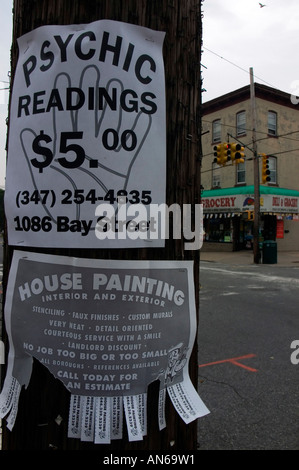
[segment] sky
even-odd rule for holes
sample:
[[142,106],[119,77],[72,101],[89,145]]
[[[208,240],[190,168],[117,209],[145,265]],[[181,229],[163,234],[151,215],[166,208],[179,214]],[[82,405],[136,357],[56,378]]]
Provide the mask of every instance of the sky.
[[[242,87],[250,83],[249,69],[252,68],[255,82],[261,83],[294,95],[299,95],[299,4],[298,0],[265,0],[263,9],[257,0],[204,0],[202,5],[203,21],[203,51],[201,59],[202,65],[203,88],[202,101],[205,102]],[[0,88],[7,87],[8,75],[10,68],[10,50],[12,38],[12,8],[13,0],[1,0],[0,29]],[[0,189],[5,186],[5,164],[6,156],[5,147],[7,127],[6,120],[8,113],[8,90],[0,90]]]
[[250,84],[250,78],[249,69],[253,68],[254,81],[294,95],[299,94],[299,0],[265,0],[262,4],[267,5],[261,8],[257,0],[204,0],[202,5],[203,21],[203,51],[201,59],[202,65],[203,88],[202,101],[205,102],[242,87]]

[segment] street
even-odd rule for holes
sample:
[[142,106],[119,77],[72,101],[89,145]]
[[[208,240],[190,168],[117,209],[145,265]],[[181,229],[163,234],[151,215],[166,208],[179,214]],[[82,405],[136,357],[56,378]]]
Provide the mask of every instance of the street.
[[200,302],[198,331],[199,359],[199,394],[210,411],[209,415],[198,420],[198,432],[199,450],[299,450],[299,365],[291,361],[292,352],[291,343],[295,340],[299,340],[299,268],[273,265],[244,265],[236,266],[215,262],[200,261]]

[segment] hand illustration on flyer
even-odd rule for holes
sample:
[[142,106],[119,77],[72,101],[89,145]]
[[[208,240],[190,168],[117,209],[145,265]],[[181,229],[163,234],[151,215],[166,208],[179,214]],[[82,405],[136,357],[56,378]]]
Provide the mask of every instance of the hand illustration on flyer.
[[[81,248],[83,243],[86,248],[115,248],[148,246],[148,240],[119,236],[117,202],[120,200],[133,208],[139,206],[148,213],[150,204],[165,204],[166,165],[165,81],[162,48],[165,33],[126,23],[107,20],[101,20],[87,25],[41,26],[18,39],[19,57],[14,80],[11,102],[5,201],[8,224],[8,240],[10,245],[25,246]],[[111,213],[113,208],[115,220],[115,237],[97,237],[99,214]],[[150,240],[151,247],[164,246],[164,241],[158,237]],[[124,221],[134,220],[130,215]]]
[[195,339],[196,323],[192,262],[150,261],[119,261],[73,258],[16,251],[12,261],[5,307],[5,320],[9,341],[9,356],[7,373],[0,399],[0,417],[8,416],[8,426],[12,429],[16,417],[19,396],[23,385],[27,387],[30,380],[33,360],[38,360],[69,390],[71,397],[69,417],[69,436],[97,443],[107,443],[122,436],[122,414],[124,410],[130,440],[141,440],[146,433],[146,402],[148,384],[160,380],[160,393],[157,414],[160,430],[166,425],[164,414],[165,395],[167,391],[180,417],[187,423],[209,412],[199,397],[189,378],[188,365]]

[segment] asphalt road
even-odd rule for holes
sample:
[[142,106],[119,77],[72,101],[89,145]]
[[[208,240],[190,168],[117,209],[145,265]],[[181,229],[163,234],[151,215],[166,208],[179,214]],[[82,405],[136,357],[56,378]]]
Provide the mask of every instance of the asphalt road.
[[198,331],[199,353],[199,394],[210,411],[210,414],[198,420],[198,432],[199,450],[299,450],[299,364],[291,363],[291,354],[295,352],[291,347],[292,342],[299,339],[299,267],[286,268],[275,265],[232,266],[218,263],[200,262],[200,302]]

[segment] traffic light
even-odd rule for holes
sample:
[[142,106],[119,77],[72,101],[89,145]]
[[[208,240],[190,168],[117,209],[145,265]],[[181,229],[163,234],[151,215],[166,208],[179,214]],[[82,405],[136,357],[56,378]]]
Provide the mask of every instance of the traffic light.
[[247,210],[245,211],[247,214],[247,220],[254,220],[254,211]]
[[231,145],[231,158],[232,162],[237,163],[235,164],[244,163],[245,156],[244,152],[244,148],[241,144],[233,143]]
[[231,144],[225,142],[223,145],[223,165],[224,165],[229,161],[231,160]]
[[216,164],[220,165],[222,164],[223,156],[223,144],[219,144],[214,146],[214,163],[218,163]]
[[231,160],[231,144],[225,142],[214,146],[214,163],[216,163],[219,165],[225,166],[226,163]]
[[270,175],[269,164],[269,160],[267,155],[263,153],[262,156],[262,183],[265,184],[270,181],[271,181]]

